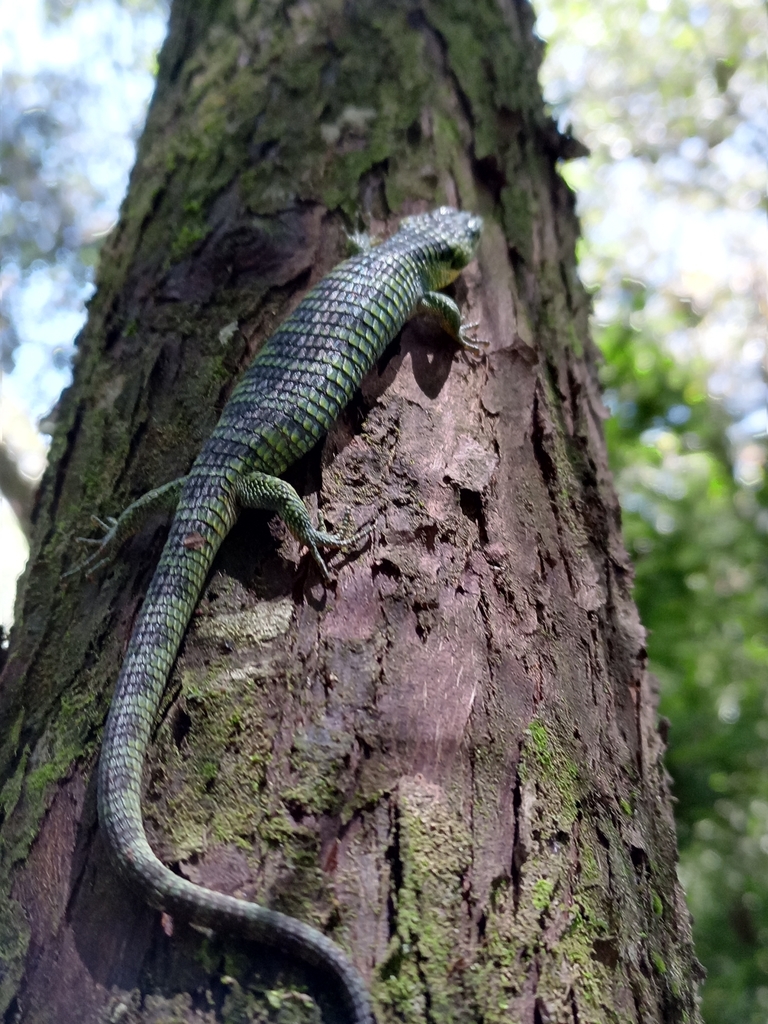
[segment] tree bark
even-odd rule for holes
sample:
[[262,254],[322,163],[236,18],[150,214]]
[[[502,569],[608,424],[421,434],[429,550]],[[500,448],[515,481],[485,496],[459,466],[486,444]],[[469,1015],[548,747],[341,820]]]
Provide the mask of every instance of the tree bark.
[[326,930],[346,949],[371,986],[379,1022],[562,1024],[566,1022],[696,1022],[697,965],[676,868],[674,825],[644,648],[603,440],[587,299],[576,277],[574,199],[556,171],[556,160],[575,151],[545,115],[536,77],[541,45],[532,35],[533,13],[522,0],[393,0],[196,3],[176,0],[153,101],[119,225],[105,249],[71,388],[61,400],[50,463],[35,506],[33,548],[0,695],[0,959],[0,1012],[5,1022],[86,1022],[341,1021],[321,977],[242,941],[200,934],[146,908],[112,873],[97,831],[94,779],[100,732],[125,645],[162,542],[162,523],[126,544],[122,559],[92,580],[60,577],[78,558],[73,538],[154,486],[185,473],[244,366],[304,292],[345,254],[344,231],[364,224],[384,234],[400,216],[444,202],[481,212],[487,221],[478,258],[459,279],[454,294],[491,344],[481,360],[460,355],[435,325],[415,320],[404,329],[327,438],[288,477],[330,523],[373,521],[373,541],[360,553],[335,559],[335,583],[326,589],[308,558],[261,514],[245,512],[219,556],[178,660],[146,771],[145,813],[149,838],[162,858],[193,880],[291,913]]

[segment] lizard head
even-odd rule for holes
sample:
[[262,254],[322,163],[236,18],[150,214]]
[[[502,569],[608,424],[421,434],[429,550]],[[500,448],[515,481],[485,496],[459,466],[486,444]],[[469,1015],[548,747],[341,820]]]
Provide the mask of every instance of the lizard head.
[[401,221],[400,230],[415,234],[419,240],[434,253],[435,263],[430,269],[430,288],[441,288],[453,281],[472,258],[476,250],[483,224],[482,218],[478,215],[448,207],[441,207],[427,213],[406,217]]

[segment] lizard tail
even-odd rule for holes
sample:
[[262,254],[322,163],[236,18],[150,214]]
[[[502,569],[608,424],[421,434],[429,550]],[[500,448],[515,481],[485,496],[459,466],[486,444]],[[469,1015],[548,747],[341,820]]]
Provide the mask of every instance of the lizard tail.
[[124,879],[141,891],[150,904],[188,922],[217,931],[237,934],[278,948],[316,967],[327,969],[338,981],[352,1024],[373,1024],[372,1006],[363,980],[341,949],[322,933],[299,920],[261,906],[199,886],[175,874],[156,857],[146,838],[141,811],[141,790],[143,761],[173,663],[214,557],[231,523],[194,522],[180,510],[176,517],[132,635],[110,706],[99,763],[98,786],[99,819],[113,860]]

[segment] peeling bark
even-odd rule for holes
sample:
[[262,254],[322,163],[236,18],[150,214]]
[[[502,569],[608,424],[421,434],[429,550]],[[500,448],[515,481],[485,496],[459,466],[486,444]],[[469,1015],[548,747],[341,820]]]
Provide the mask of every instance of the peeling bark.
[[380,1021],[548,1024],[697,1022],[697,979],[687,911],[675,874],[674,826],[645,652],[603,439],[587,301],[575,274],[573,199],[554,166],[574,149],[546,118],[535,77],[539,54],[529,7],[513,0],[210,5],[175,2],[154,100],[119,226],[107,244],[72,387],[62,399],[50,463],[34,511],[33,553],[0,694],[0,1012],[7,1023],[341,1021],[321,977],[244,942],[202,935],[146,908],[113,877],[96,823],[94,777],[100,731],[123,651],[162,541],[162,523],[126,544],[125,558],[95,580],[59,581],[90,513],[111,514],[146,489],[185,473],[239,373],[304,291],[344,255],[344,233],[360,215],[375,232],[393,229],[399,216],[443,201],[476,210],[487,219],[479,256],[454,286],[457,299],[491,344],[480,361],[458,353],[431,322],[409,322],[323,443],[291,470],[290,479],[329,523],[373,521],[372,541],[361,553],[335,558],[336,583],[325,589],[307,557],[263,514],[245,512],[218,558],[172,676],[166,710],[146,765],[146,828],[158,855],[194,881],[298,915],[334,935],[369,981]]

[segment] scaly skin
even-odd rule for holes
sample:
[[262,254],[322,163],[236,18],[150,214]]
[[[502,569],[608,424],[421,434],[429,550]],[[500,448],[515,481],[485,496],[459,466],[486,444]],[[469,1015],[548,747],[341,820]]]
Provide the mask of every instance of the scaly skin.
[[83,568],[91,571],[111,558],[122,541],[137,530],[147,516],[160,509],[176,508],[168,537],[129,644],[113,696],[103,740],[98,777],[98,818],[120,875],[153,906],[198,925],[276,945],[304,961],[330,970],[337,978],[353,1024],[373,1022],[370,999],[361,977],[342,951],[318,930],[283,914],[193,884],[170,871],[154,854],[145,836],[141,811],[142,763],[171,669],[217,550],[244,506],[274,509],[312,553],[325,579],[329,577],[319,546],[352,547],[363,534],[344,538],[313,529],[302,499],[278,476],[324,435],[374,363],[413,312],[434,314],[460,345],[476,351],[480,344],[468,339],[457,308],[450,298],[435,291],[452,281],[473,256],[482,224],[480,217],[446,208],[406,219],[392,238],[345,261],[318,283],[266,343],[234,390],[218,423],[187,476],[147,494],[109,524],[107,533]]

